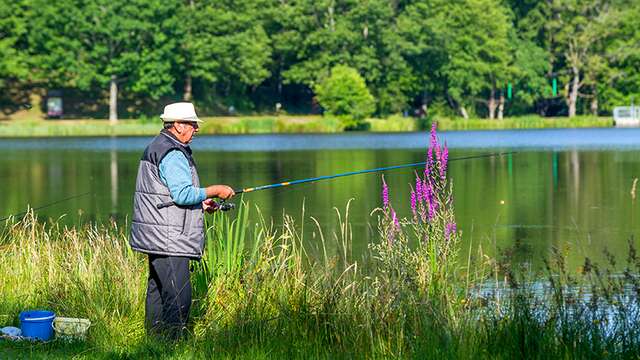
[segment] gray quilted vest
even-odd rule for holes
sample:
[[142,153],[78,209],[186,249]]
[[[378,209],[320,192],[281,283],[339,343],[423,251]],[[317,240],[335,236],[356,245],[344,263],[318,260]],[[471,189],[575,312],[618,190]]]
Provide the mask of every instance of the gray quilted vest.
[[173,201],[169,189],[162,181],[159,174],[159,164],[166,154],[173,150],[178,150],[184,153],[190,164],[193,184],[196,188],[200,186],[196,166],[192,156],[190,148],[179,141],[168,130],[163,130],[146,149],[140,162],[136,183],[131,231],[129,241],[133,250],[149,254],[190,257],[199,259],[203,255],[204,239],[203,208],[201,203],[189,206],[182,206],[174,205],[158,209],[157,204]]

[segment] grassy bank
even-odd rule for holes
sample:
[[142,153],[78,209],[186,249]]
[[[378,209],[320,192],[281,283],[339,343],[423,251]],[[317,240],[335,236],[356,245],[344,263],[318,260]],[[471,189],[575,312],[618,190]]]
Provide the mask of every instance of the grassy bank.
[[[19,311],[34,308],[51,309],[61,316],[86,317],[94,322],[86,342],[14,343],[0,339],[0,358],[397,358],[443,359],[514,358],[636,358],[640,353],[639,288],[636,275],[640,262],[631,250],[629,276],[613,277],[594,265],[578,274],[568,273],[559,254],[551,261],[544,290],[494,266],[491,262],[461,261],[447,277],[448,286],[441,282],[432,292],[420,282],[425,268],[419,267],[423,249],[382,242],[372,245],[366,260],[351,259],[348,220],[343,218],[335,238],[317,239],[317,247],[304,247],[300,233],[289,219],[280,230],[262,222],[244,236],[229,231],[232,225],[219,219],[219,234],[210,234],[207,258],[217,260],[208,271],[199,266],[192,276],[195,296],[189,337],[175,344],[147,338],[143,329],[146,258],[127,249],[125,230],[112,224],[103,226],[90,224],[78,229],[66,229],[28,216],[19,222],[9,222],[0,237],[0,268],[4,269],[0,289],[0,326],[16,325]],[[255,247],[242,252],[239,241],[255,241]]]
[[[112,127],[107,120],[80,120],[17,120],[0,122],[0,137],[37,137],[60,136],[128,136],[155,135],[160,127],[160,122],[152,119],[132,120],[122,120]],[[244,134],[267,133],[334,133],[344,131],[338,120],[319,116],[240,116],[236,117],[208,117],[201,128],[201,134]],[[613,120],[608,117],[600,117],[580,116],[572,119],[564,118],[545,118],[537,116],[510,117],[502,120],[435,118],[441,130],[521,129],[536,128],[613,127]],[[375,132],[418,131],[429,128],[430,121],[397,116],[392,116],[386,119],[367,119],[369,130]]]

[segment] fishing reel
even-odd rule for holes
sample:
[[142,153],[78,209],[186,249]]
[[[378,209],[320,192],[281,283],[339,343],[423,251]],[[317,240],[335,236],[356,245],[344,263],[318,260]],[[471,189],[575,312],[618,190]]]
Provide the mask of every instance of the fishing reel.
[[212,201],[213,206],[215,210],[224,211],[224,212],[235,209],[235,204],[233,203],[228,203],[223,199],[218,202],[214,201]]
[[[221,200],[218,202],[214,200],[210,199],[211,200],[210,204],[215,210],[226,211],[224,212],[235,209],[235,204],[233,203],[228,203],[224,201],[226,200]],[[174,206],[176,204],[172,201],[171,201],[169,202],[168,202],[156,204],[157,209],[162,209],[170,206]]]

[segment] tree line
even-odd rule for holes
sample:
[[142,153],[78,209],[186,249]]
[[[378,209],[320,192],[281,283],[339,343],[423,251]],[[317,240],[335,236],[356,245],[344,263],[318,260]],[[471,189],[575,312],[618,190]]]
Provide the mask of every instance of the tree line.
[[421,115],[437,113],[451,116],[499,118],[508,115],[531,113],[574,116],[579,113],[603,114],[617,105],[628,104],[640,87],[640,2],[629,0],[265,0],[240,1],[220,0],[0,0],[0,103],[5,114],[29,105],[29,95],[57,88],[80,99],[87,112],[109,108],[109,116],[156,114],[160,103],[180,99],[196,101],[204,113],[221,113],[230,111],[271,112],[277,107],[290,112],[317,112],[316,91],[335,66],[354,68],[362,77],[375,102],[375,113],[379,116],[410,111]]

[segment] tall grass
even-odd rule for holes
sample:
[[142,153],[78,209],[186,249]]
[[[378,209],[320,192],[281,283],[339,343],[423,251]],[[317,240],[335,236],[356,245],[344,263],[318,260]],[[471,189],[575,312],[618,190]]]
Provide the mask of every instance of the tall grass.
[[[600,266],[587,262],[580,273],[573,274],[563,267],[563,258],[557,254],[549,261],[546,281],[526,278],[483,262],[471,262],[472,270],[458,263],[449,270],[448,282],[429,292],[416,280],[421,278],[423,262],[407,260],[424,258],[420,246],[395,247],[393,254],[385,237],[373,245],[364,259],[353,259],[348,251],[353,239],[348,224],[348,216],[342,217],[338,229],[330,236],[318,236],[316,247],[301,237],[300,225],[287,216],[281,228],[263,220],[249,228],[248,217],[218,225],[225,229],[209,239],[207,259],[216,259],[215,265],[196,269],[192,280],[196,285],[190,336],[174,345],[145,338],[143,327],[146,258],[127,249],[125,229],[113,224],[98,226],[89,224],[78,229],[61,227],[54,222],[42,224],[31,214],[20,220],[7,222],[0,239],[0,300],[0,325],[17,325],[17,313],[28,308],[50,308],[60,316],[88,317],[94,324],[85,343],[56,342],[48,344],[12,343],[0,339],[0,357],[61,358],[165,357],[338,358],[635,358],[640,352],[638,261],[633,245],[630,249],[627,270],[619,276],[611,272],[611,263]],[[211,242],[241,240],[237,227],[248,229],[244,237],[254,244],[243,251],[229,243],[215,248]],[[496,271],[505,282],[491,283],[485,277],[473,278],[467,288],[466,271],[477,270],[486,274]]]

